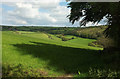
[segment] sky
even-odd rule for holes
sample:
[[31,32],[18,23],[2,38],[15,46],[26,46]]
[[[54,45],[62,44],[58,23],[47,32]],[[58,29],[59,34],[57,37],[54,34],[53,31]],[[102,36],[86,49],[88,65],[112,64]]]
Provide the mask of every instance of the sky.
[[[0,25],[10,25],[27,26],[48,26],[65,27],[79,27],[79,22],[75,22],[75,24],[70,23],[68,17],[67,19],[67,15],[71,14],[70,13],[70,8],[67,8],[67,4],[69,4],[65,1],[67,0],[11,0],[13,1],[9,0],[4,0],[4,2],[3,0],[1,4],[0,2]],[[104,21],[101,21],[98,25],[103,25],[105,24]],[[90,21],[86,26],[93,26],[94,24],[93,25]]]

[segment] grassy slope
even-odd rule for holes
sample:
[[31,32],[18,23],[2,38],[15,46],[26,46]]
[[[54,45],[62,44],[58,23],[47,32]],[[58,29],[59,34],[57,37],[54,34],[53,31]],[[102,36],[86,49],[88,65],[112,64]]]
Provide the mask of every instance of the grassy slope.
[[100,50],[100,48],[97,48],[88,46],[88,43],[95,40],[88,39],[78,38],[64,42],[60,39],[58,38],[53,35],[51,35],[52,37],[52,39],[48,38],[47,34],[34,32],[23,32],[21,31],[17,33],[12,31],[4,31],[2,37],[3,42],[2,40],[3,60],[3,64],[7,64],[14,65],[21,64],[26,68],[31,66],[34,69],[39,69],[44,71],[48,73],[48,76],[58,76],[68,74],[77,74],[78,70],[79,71],[83,74],[87,73],[89,68],[91,67],[98,66],[99,64],[99,67],[102,63],[99,57],[100,57],[97,50]]

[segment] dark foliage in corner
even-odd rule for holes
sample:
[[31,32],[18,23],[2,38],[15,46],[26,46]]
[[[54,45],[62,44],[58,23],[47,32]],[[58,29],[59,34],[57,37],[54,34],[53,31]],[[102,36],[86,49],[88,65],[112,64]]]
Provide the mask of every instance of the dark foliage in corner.
[[73,25],[75,21],[79,21],[80,18],[83,18],[80,22],[81,27],[83,24],[84,26],[89,22],[98,23],[104,18],[102,17],[106,17],[107,18],[107,22],[106,20],[108,27],[104,32],[104,33],[106,36],[107,37],[111,38],[114,40],[115,44],[115,46],[113,47],[117,48],[115,47],[119,47],[120,43],[119,41],[120,39],[120,19],[119,21],[120,17],[120,2],[111,2],[107,3],[109,2],[103,2],[105,3],[101,2],[100,3],[94,2],[70,2],[68,6],[69,7],[71,8],[71,12],[68,16],[71,23],[72,22]]

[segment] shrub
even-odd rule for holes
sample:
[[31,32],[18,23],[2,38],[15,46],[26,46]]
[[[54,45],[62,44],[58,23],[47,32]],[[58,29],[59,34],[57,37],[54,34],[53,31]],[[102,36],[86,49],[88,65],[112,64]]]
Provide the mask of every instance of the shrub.
[[112,47],[114,46],[114,44],[113,40],[109,38],[105,38],[103,35],[102,37],[98,38],[96,42],[97,44],[101,45],[105,48]]
[[26,68],[22,66],[24,65],[20,64],[16,65],[17,66],[13,65],[9,65],[5,64],[2,66],[2,77],[40,77],[48,75],[47,74],[47,73],[42,71],[38,69],[33,69],[32,67],[28,67]]
[[53,39],[51,35],[47,34],[48,36],[48,38]]
[[114,79],[116,77],[120,78],[120,71],[113,71],[109,69],[110,70],[100,69],[94,69],[90,68],[89,71],[88,76],[91,77],[98,77],[98,78],[102,77],[106,78],[106,79],[110,77]]
[[103,48],[103,46],[98,44],[96,41],[91,42],[93,43],[88,43],[88,46],[98,47]]
[[98,47],[107,48],[115,46],[114,45],[114,41],[113,40],[109,38],[105,38],[104,36],[100,37],[96,40],[98,41],[93,41],[93,42],[88,44],[88,46]]
[[62,39],[62,41],[67,41],[73,39],[74,39],[74,37],[70,38],[67,38],[62,34],[58,35],[56,35],[57,37]]
[[58,35],[56,35],[56,37],[61,38],[64,36],[61,34]]
[[70,40],[70,39],[63,37],[62,36],[62,41],[66,41]]

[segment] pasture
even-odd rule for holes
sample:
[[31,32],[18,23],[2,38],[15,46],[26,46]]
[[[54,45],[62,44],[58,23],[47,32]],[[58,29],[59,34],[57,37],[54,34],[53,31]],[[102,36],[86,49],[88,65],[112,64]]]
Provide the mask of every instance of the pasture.
[[[73,39],[67,41],[63,41],[59,38],[54,35],[41,32],[36,32],[18,31],[3,31],[2,34],[2,56],[3,72],[3,76],[7,76],[6,75],[10,77],[17,76],[23,77],[26,76],[34,76],[38,77],[42,76],[47,77],[75,77],[73,76],[78,75],[78,72],[80,73],[79,75],[82,77],[86,77],[88,72],[90,68],[96,68],[96,67],[100,68],[104,67],[101,65],[104,64],[102,60],[101,59],[99,50],[102,50],[102,48],[100,48],[88,46],[88,42],[89,43],[96,40],[76,37]],[[68,35],[64,37],[70,38],[73,36]],[[48,37],[50,36],[51,38]]]

